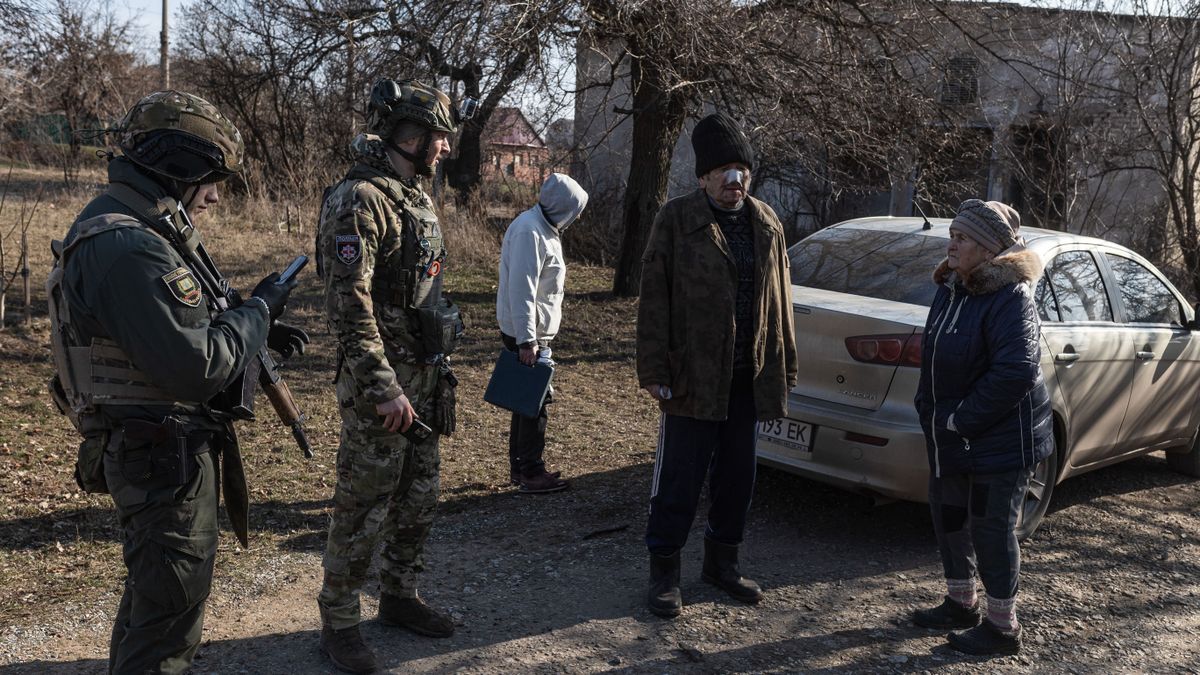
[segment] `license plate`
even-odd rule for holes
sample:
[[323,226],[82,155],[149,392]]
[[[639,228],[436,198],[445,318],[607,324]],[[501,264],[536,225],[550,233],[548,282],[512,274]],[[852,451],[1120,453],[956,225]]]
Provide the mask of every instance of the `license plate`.
[[810,453],[812,434],[814,428],[811,424],[787,418],[758,422],[758,438],[799,452]]

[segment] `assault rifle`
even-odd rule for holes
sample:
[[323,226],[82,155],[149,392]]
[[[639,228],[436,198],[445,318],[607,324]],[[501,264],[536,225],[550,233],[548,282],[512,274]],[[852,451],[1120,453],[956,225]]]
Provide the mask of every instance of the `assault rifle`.
[[[300,411],[288,387],[279,373],[279,367],[264,345],[250,362],[245,372],[227,389],[217,396],[225,397],[229,411],[235,419],[251,420],[255,418],[254,399],[256,386],[261,386],[283,424],[289,427],[298,445],[307,459],[314,455],[302,425],[306,418]],[[161,216],[167,231],[179,239],[177,249],[187,255],[192,268],[197,272],[202,289],[213,298],[220,312],[233,308],[231,301],[236,294],[226,279],[222,276],[200,240],[188,215],[181,205],[178,212],[185,227],[177,229],[169,214]],[[284,272],[288,277],[281,276],[280,281],[285,282],[301,270],[308,260],[306,256],[299,256]]]

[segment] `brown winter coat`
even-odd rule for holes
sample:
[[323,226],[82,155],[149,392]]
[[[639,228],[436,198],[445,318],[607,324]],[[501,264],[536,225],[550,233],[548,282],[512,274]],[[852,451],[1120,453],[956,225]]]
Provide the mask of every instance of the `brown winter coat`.
[[[716,421],[726,419],[732,377],[737,269],[703,190],[668,201],[657,213],[644,254],[637,331],[637,372],[640,386],[662,384],[671,387],[672,399],[661,402],[661,409],[669,414]],[[758,420],[768,420],[785,416],[788,390],[796,384],[797,364],[790,293],[790,272],[783,229],[772,209],[763,202],[747,196],[754,236],[756,299],[754,310],[753,355],[755,402]]]

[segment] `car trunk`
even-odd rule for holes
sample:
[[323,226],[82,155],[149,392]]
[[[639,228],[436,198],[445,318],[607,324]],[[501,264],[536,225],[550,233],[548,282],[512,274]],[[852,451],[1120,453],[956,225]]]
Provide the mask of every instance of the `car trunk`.
[[[799,356],[799,379],[793,392],[799,395],[868,410],[877,410],[886,398],[899,368],[917,370],[909,366],[895,365],[905,359],[889,359],[888,348],[895,352],[894,345],[912,344],[911,338],[922,331],[928,310],[923,306],[801,286],[792,286],[797,351]],[[853,357],[847,343],[847,338],[863,338],[873,344],[886,345],[874,362],[864,362]],[[872,352],[858,347],[860,358]],[[915,352],[919,360],[919,344]]]

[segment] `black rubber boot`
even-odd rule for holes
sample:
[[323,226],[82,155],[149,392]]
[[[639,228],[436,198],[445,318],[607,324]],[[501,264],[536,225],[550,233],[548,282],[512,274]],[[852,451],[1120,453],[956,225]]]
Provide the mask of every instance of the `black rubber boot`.
[[650,560],[650,582],[648,594],[648,606],[653,613],[664,618],[675,618],[681,613],[682,603],[680,588],[680,554],[677,550],[673,554],[664,556],[651,553]]
[[762,597],[762,591],[757,583],[740,575],[738,567],[738,546],[723,544],[705,538],[705,553],[701,579],[724,590],[735,599],[747,603],[758,603]]
[[922,627],[934,629],[961,629],[972,628],[979,624],[981,619],[980,607],[978,601],[972,608],[966,608],[946,595],[941,605],[933,608],[915,610],[912,614],[912,619],[915,624]]
[[957,650],[968,654],[985,656],[998,655],[1014,655],[1019,653],[1021,649],[1021,631],[1019,627],[1013,634],[1007,634],[1001,631],[990,622],[985,619],[976,627],[957,633],[950,633],[947,638],[950,646]]
[[377,664],[374,653],[363,641],[358,624],[336,631],[327,625],[323,626],[320,639],[320,647],[322,652],[326,654],[337,668],[345,672],[359,674],[376,672]]
[[403,627],[423,636],[440,638],[449,637],[455,632],[452,618],[447,614],[431,607],[418,598],[406,598],[383,593],[380,597],[378,618],[385,623]]

